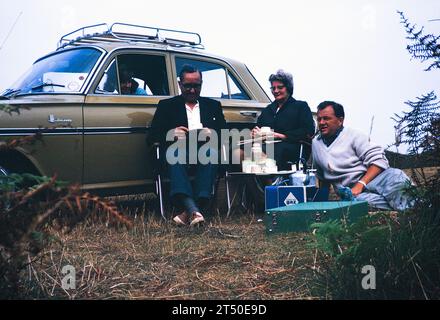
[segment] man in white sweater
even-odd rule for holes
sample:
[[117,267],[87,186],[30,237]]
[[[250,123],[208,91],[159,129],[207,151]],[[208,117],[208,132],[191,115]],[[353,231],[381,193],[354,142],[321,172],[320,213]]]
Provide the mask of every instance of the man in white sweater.
[[390,168],[383,149],[378,145],[369,142],[366,136],[355,130],[343,126],[345,114],[342,105],[332,101],[324,101],[318,105],[317,118],[319,134],[312,142],[312,152],[315,166],[317,170],[317,176],[324,185],[332,184],[335,190],[345,187],[350,188],[354,199],[367,201],[371,207],[387,210],[406,210],[411,204],[411,199],[402,191],[411,180],[399,169]]

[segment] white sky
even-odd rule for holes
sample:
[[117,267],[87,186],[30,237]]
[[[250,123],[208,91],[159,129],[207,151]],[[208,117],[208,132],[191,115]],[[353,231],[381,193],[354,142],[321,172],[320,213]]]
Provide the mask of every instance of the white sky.
[[[105,22],[120,22],[198,32],[208,52],[236,59],[246,63],[262,86],[270,93],[267,79],[270,74],[281,68],[293,74],[295,85],[294,97],[308,102],[312,110],[323,100],[335,100],[346,108],[346,124],[369,134],[371,118],[375,116],[371,139],[385,147],[394,141],[394,121],[390,119],[395,114],[409,109],[403,103],[432,90],[439,94],[440,71],[424,72],[426,66],[417,61],[412,61],[406,50],[407,41],[397,10],[403,11],[412,23],[425,27],[426,31],[440,34],[440,21],[428,22],[432,19],[440,19],[440,0],[303,0],[249,1],[229,0],[215,1],[201,0],[173,1],[131,0],[127,1],[99,0],[15,0],[0,1],[0,92],[7,88],[30,67],[34,60],[56,49],[57,42],[61,36],[80,27]],[[19,15],[18,20],[9,37],[7,35]]]

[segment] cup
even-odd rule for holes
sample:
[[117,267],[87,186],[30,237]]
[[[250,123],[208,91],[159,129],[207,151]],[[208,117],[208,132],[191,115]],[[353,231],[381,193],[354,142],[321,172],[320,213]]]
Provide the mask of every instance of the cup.
[[262,127],[260,130],[259,134],[262,138],[266,140],[267,139],[273,139],[274,135],[274,130],[269,127]]
[[261,166],[256,164],[254,164],[250,166],[250,169],[251,173],[261,173],[262,171]]
[[251,173],[251,168],[252,164],[255,164],[249,159],[244,159],[242,162],[242,172],[247,173]]
[[262,135],[269,134],[273,131],[272,130],[271,127],[265,126],[264,126],[260,128],[260,132]]
[[268,167],[272,167],[276,166],[276,161],[274,159],[270,158],[266,158],[265,165]]

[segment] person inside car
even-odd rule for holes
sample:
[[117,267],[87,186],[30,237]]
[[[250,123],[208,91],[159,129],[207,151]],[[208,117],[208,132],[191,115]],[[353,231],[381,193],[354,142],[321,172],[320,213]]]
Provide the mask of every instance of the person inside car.
[[135,80],[133,78],[133,72],[129,71],[126,67],[122,66],[120,70],[120,82],[121,94],[126,95],[147,95],[147,92],[143,89],[139,87],[139,83]]

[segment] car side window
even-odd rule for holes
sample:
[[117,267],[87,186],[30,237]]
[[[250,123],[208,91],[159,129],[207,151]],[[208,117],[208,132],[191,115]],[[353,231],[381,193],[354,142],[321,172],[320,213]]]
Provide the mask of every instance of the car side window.
[[236,79],[236,78],[231,75],[232,74],[228,73],[228,77],[230,89],[230,97],[231,99],[250,100],[249,96],[248,96],[239,83]]
[[94,93],[101,94],[130,95],[144,95],[167,96],[170,94],[166,69],[165,57],[158,55],[134,54],[124,54],[118,56],[109,64]]
[[[180,71],[185,64],[189,64],[194,66],[201,71],[202,75],[203,83],[201,95],[207,97],[225,99],[234,99],[249,100],[249,97],[243,89],[235,77],[222,65],[210,62],[198,60],[179,57],[176,57],[175,62],[176,64],[177,78],[180,72]],[[180,87],[179,92],[180,94]]]

